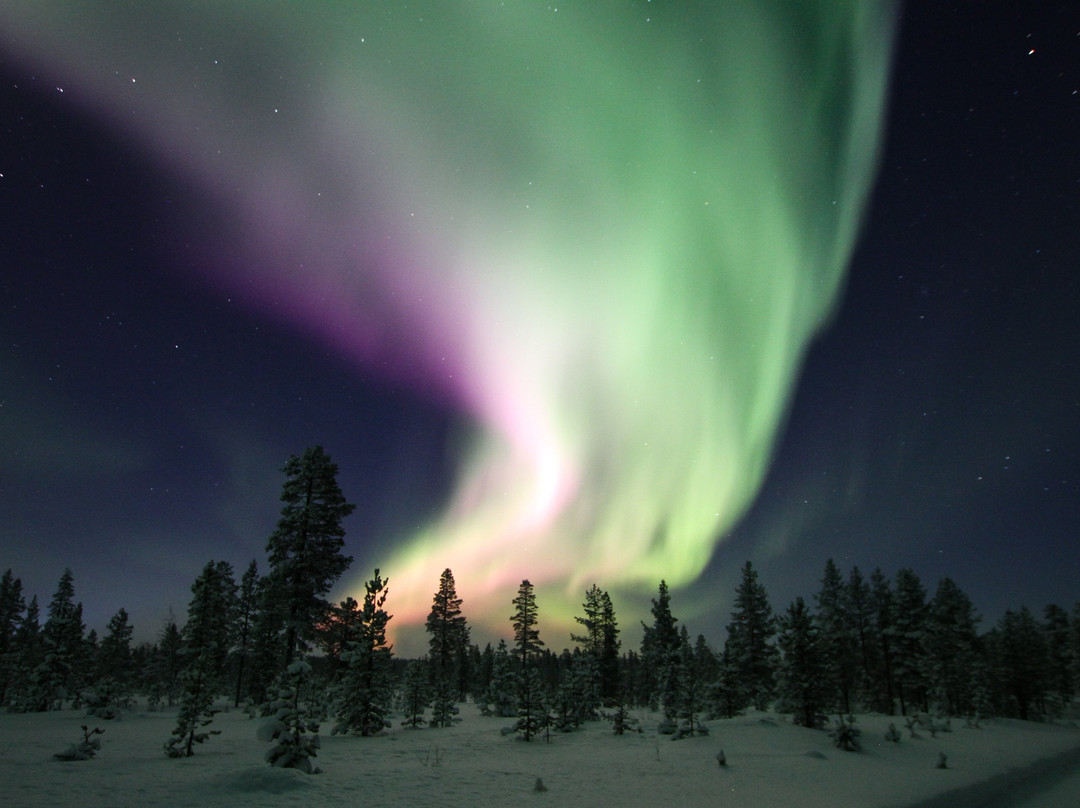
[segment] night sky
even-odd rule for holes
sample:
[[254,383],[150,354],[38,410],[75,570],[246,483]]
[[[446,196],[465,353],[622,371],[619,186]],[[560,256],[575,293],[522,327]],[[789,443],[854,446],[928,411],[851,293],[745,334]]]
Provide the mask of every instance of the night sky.
[[[208,559],[264,563],[288,456],[320,443],[338,464],[341,489],[358,507],[345,524],[353,565],[334,594],[340,600],[381,566],[398,625],[425,617],[442,567],[453,568],[467,617],[509,635],[510,602],[522,576],[539,583],[540,634],[555,650],[570,642],[561,627],[592,582],[611,590],[630,648],[660,577],[676,582],[672,609],[691,629],[721,643],[740,566],[752,560],[776,610],[816,591],[826,559],[870,571],[913,567],[931,592],[940,576],[953,576],[992,625],[1006,608],[1080,601],[1080,316],[1080,10],[1075,3],[910,3],[899,12],[890,79],[882,84],[885,20],[864,20],[848,51],[830,2],[782,25],[768,2],[722,19],[672,3],[629,3],[609,17],[582,4],[511,11],[496,4],[362,3],[344,20],[337,5],[225,3],[194,16],[170,2],[136,14],[124,3],[12,3],[0,12],[0,559],[45,604],[68,566],[91,629],[126,607],[142,640],[154,637],[170,608],[182,620],[194,578]],[[884,91],[880,159],[874,176],[875,79]],[[838,39],[802,35],[817,14]]]

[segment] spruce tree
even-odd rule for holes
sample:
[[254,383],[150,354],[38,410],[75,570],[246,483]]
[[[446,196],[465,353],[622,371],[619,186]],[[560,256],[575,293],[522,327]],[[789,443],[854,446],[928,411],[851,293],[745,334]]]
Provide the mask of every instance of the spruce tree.
[[823,649],[822,657],[825,666],[822,672],[832,689],[832,701],[826,706],[844,713],[852,713],[854,692],[858,674],[858,651],[843,579],[834,561],[830,557],[827,561],[820,589],[815,598],[817,608],[816,619],[819,629],[817,642]]
[[517,715],[517,676],[513,668],[509,650],[505,640],[500,639],[496,648],[491,651],[491,670],[487,685],[482,695],[480,708],[484,715],[507,717]]
[[803,599],[799,596],[789,607],[786,614],[779,619],[780,629],[777,640],[781,654],[777,675],[779,693],[784,709],[792,711],[794,723],[809,728],[822,728],[823,714],[828,706],[827,700],[833,696],[835,683],[826,676],[830,666],[826,655],[830,647],[821,641],[822,633],[810,614]]
[[1055,714],[1061,714],[1068,707],[1076,692],[1074,674],[1075,663],[1070,638],[1069,614],[1061,607],[1055,604],[1050,604],[1044,607],[1043,624],[1048,656],[1048,692],[1051,701],[1050,711]]
[[346,501],[336,481],[338,468],[319,445],[306,450],[301,457],[292,456],[282,469],[287,478],[281,496],[283,506],[278,524],[267,545],[273,594],[279,603],[285,630],[283,667],[287,667],[300,652],[307,650],[319,625],[325,620],[331,606],[324,598],[353,560],[343,553],[345,531],[341,523],[356,507]]
[[596,687],[599,699],[606,704],[612,704],[619,694],[619,632],[612,602],[608,593],[594,584],[586,593],[586,598],[583,604],[584,616],[575,616],[575,621],[583,627],[582,633],[571,633],[571,640],[580,644],[582,650],[593,658],[595,665]]
[[890,627],[885,631],[889,636],[893,662],[892,667],[897,685],[897,695],[900,701],[901,715],[908,715],[910,709],[916,712],[928,710],[928,681],[925,675],[925,658],[924,645],[927,626],[928,608],[926,600],[926,591],[917,575],[909,568],[903,568],[896,573]]
[[890,715],[895,714],[897,687],[894,670],[895,645],[893,638],[894,594],[891,584],[880,568],[876,568],[871,577],[871,602],[874,616],[873,631],[879,643],[878,663],[874,676],[874,690],[877,709]]
[[301,696],[312,675],[312,666],[304,660],[296,660],[290,664],[282,676],[274,698],[269,705],[271,719],[262,724],[257,733],[258,740],[274,744],[265,756],[267,762],[277,768],[294,768],[306,774],[318,774],[322,772],[321,768],[312,762],[321,746],[318,721],[312,719],[308,711],[301,703]]
[[238,707],[243,697],[248,665],[253,652],[255,629],[260,603],[259,575],[256,561],[253,558],[241,579],[237,593],[235,613],[231,631],[231,647],[230,656],[235,684],[234,699],[234,706]]
[[843,603],[850,621],[850,626],[854,636],[858,665],[857,688],[864,706],[874,704],[874,689],[875,673],[880,667],[880,642],[875,630],[873,603],[870,585],[863,577],[859,569],[856,565],[850,571],[844,593]]
[[980,653],[976,626],[979,619],[969,598],[952,579],[946,577],[940,581],[934,597],[929,605],[923,648],[925,659],[925,672],[938,709],[949,716],[970,715],[974,709],[974,682],[971,676]]
[[171,707],[177,703],[181,688],[181,674],[183,667],[183,637],[171,613],[163,625],[148,665],[149,669],[146,673],[145,684],[151,709],[158,709],[162,702]]
[[8,705],[9,689],[13,679],[17,665],[15,650],[16,637],[25,609],[21,580],[13,575],[12,570],[8,569],[4,573],[0,582],[0,705]]
[[182,632],[182,648],[183,667],[180,677],[181,688],[180,709],[176,726],[163,748],[168,757],[191,757],[194,753],[194,745],[205,742],[220,731],[207,729],[218,711],[214,706],[214,699],[224,683],[222,677],[227,648],[229,607],[229,599],[233,584],[225,575],[225,567],[212,561],[207,563],[192,586],[192,597],[188,609],[188,619]]
[[767,709],[775,691],[773,670],[777,654],[775,647],[770,643],[776,632],[776,621],[764,587],[758,580],[758,575],[748,560],[743,568],[740,583],[736,590],[735,605],[725,645],[725,652],[729,653],[745,703],[749,703],[759,710]]
[[1007,610],[989,639],[994,679],[1007,715],[1025,720],[1035,719],[1041,713],[1048,687],[1049,675],[1049,656],[1043,632],[1039,623],[1025,606],[1016,611]]
[[18,712],[24,712],[36,709],[37,705],[35,698],[37,692],[34,677],[44,661],[43,639],[41,634],[40,611],[36,594],[31,599],[19,624],[12,642],[11,657],[11,679],[6,696],[8,709]]
[[427,722],[423,715],[431,704],[431,686],[429,681],[428,662],[426,658],[412,660],[407,663],[402,681],[401,692],[401,710],[405,718],[400,725],[411,728],[420,728]]
[[429,660],[430,674],[434,695],[432,726],[441,727],[450,726],[455,720],[457,712],[456,702],[465,696],[464,690],[467,680],[469,637],[469,628],[461,610],[462,600],[458,597],[452,571],[448,568],[443,571],[426,624],[429,640]]
[[521,737],[526,741],[530,741],[541,727],[546,714],[543,705],[542,681],[538,665],[543,644],[537,629],[538,611],[533,586],[526,578],[520,584],[517,595],[512,602],[515,608],[511,619],[514,631],[514,646],[513,653],[518,666],[517,694],[518,720],[516,727]]
[[132,696],[134,671],[131,644],[133,629],[129,622],[127,611],[122,608],[109,621],[106,634],[97,650],[97,662],[95,674],[95,695],[91,705],[91,714],[98,717],[110,719],[118,716],[119,710],[127,707]]
[[381,733],[390,726],[387,716],[392,695],[391,663],[392,651],[386,640],[386,627],[392,616],[383,609],[388,593],[388,581],[381,577],[380,570],[376,569],[373,579],[365,583],[365,596],[363,606],[355,623],[355,633],[342,655],[346,668],[343,678],[338,709],[339,723],[334,732],[353,732],[365,736]]
[[653,617],[653,624],[649,626],[642,622],[643,633],[641,647],[642,672],[649,705],[651,709],[659,709],[665,693],[673,692],[671,678],[677,661],[679,650],[679,633],[676,627],[678,619],[673,616],[670,605],[670,593],[665,580],[660,580],[657,598],[652,599],[651,613]]
[[34,710],[41,711],[60,708],[65,700],[77,698],[78,690],[84,682],[86,671],[79,669],[78,664],[83,657],[84,627],[82,621],[82,604],[74,602],[73,576],[70,569],[65,569],[62,575],[48,609],[48,616],[42,631],[43,660],[34,673]]

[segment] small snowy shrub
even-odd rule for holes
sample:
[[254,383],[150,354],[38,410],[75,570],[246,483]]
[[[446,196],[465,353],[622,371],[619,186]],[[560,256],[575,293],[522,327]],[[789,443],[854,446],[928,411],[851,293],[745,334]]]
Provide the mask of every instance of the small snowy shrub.
[[72,744],[62,753],[55,754],[54,758],[63,761],[82,761],[91,759],[101,747],[101,742],[99,736],[105,732],[101,728],[88,729],[87,725],[80,725],[83,732],[83,740],[77,744]]
[[887,730],[884,735],[886,741],[897,743],[901,740],[901,734],[894,724],[890,723]]
[[840,714],[835,725],[829,729],[829,734],[837,748],[847,751],[858,751],[860,747],[858,739],[861,734],[861,730],[854,726],[855,720],[853,715],[844,716]]
[[916,726],[922,722],[918,714],[911,716],[907,717],[905,721],[905,726],[908,730],[912,739],[920,737],[915,731]]
[[[311,666],[302,660],[289,665],[279,696],[272,704],[274,711],[273,717],[259,728],[257,738],[264,742],[277,742],[266,754],[265,759],[273,766],[283,768],[295,768],[307,774],[316,774],[323,771],[310,760],[317,756],[317,751],[321,746],[318,734],[318,724],[305,718],[305,712],[300,706],[299,700],[305,677],[311,675]],[[309,730],[314,734],[308,735]]]

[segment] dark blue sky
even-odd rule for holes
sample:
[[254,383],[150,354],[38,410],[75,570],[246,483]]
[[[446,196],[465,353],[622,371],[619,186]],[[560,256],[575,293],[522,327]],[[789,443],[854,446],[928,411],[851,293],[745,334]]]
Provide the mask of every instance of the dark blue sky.
[[[912,566],[931,590],[940,576],[951,575],[992,622],[1008,607],[1079,600],[1080,333],[1077,286],[1080,263],[1080,13],[1074,3],[1040,3],[1034,11],[1007,4],[916,4],[906,7],[896,54],[885,148],[872,204],[836,319],[810,351],[777,455],[759,499],[696,584],[674,596],[692,630],[721,641],[738,567],[753,560],[777,610],[815,590],[827,557],[869,571]],[[184,239],[201,214],[200,201],[187,186],[63,97],[47,70],[15,60],[0,35],[0,396],[0,568],[10,568],[45,602],[65,565],[72,568],[89,627],[101,628],[117,607],[127,607],[143,637],[153,636],[169,608],[183,615],[191,581],[208,558],[225,559],[241,569],[262,551],[276,520],[284,460],[320,442],[339,464],[341,488],[359,507],[347,524],[351,553],[359,557],[428,520],[447,494],[458,419],[445,400],[359,373],[354,362],[215,290],[185,280],[194,254]]]

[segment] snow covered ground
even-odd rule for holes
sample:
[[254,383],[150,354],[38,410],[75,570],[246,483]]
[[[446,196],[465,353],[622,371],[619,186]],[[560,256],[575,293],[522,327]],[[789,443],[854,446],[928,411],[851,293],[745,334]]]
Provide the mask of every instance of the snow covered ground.
[[[1038,763],[1080,748],[1080,729],[1009,721],[985,722],[980,730],[955,726],[952,732],[911,738],[895,717],[859,716],[864,750],[854,754],[835,749],[826,733],[793,726],[784,716],[760,713],[710,723],[711,735],[675,741],[655,734],[655,716],[642,715],[645,733],[615,737],[606,722],[596,722],[577,732],[526,743],[499,734],[510,719],[484,718],[470,704],[461,709],[465,720],[451,729],[394,730],[383,738],[324,737],[318,761],[325,773],[315,776],[271,768],[262,761],[266,746],[255,739],[258,722],[238,712],[218,714],[213,726],[222,731],[187,759],[168,759],[161,749],[175,722],[175,713],[128,712],[121,721],[101,721],[77,712],[0,715],[0,802],[11,808],[125,806],[345,806],[506,806],[526,800],[561,806],[789,806],[913,806],[963,788],[942,806],[984,805],[988,793],[1009,800],[1005,805],[1067,806],[1080,804],[1079,753],[1064,763]],[[105,728],[101,752],[89,762],[58,762],[52,756],[81,738],[80,724]],[[899,725],[904,738],[898,743],[885,742],[883,735],[891,720]],[[1024,780],[1025,770],[1031,776],[1013,799],[1008,784]],[[935,768],[940,751],[947,755],[948,769]],[[715,755],[723,748],[728,766],[720,769]],[[1033,794],[1032,782],[1048,785],[1042,794]],[[539,777],[547,791],[534,790]]]

